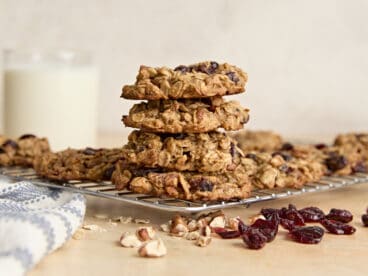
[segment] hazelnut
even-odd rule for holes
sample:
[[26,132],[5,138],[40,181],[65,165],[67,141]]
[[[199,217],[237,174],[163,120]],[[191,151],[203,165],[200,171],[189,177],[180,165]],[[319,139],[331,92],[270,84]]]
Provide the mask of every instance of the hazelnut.
[[211,237],[201,236],[196,240],[196,243],[195,244],[200,247],[205,247],[210,244],[211,240],[212,240]]
[[161,239],[156,239],[158,240],[151,240],[147,242],[140,247],[138,251],[139,256],[144,257],[161,257],[167,254],[167,249]]
[[142,243],[138,238],[136,235],[132,234],[128,233],[130,232],[124,232],[120,238],[120,243],[123,247],[136,248],[141,246],[142,244]]
[[136,231],[136,235],[138,238],[140,240],[144,242],[145,241],[154,239],[156,235],[156,231],[152,228],[154,227],[148,226],[150,227],[139,227]]

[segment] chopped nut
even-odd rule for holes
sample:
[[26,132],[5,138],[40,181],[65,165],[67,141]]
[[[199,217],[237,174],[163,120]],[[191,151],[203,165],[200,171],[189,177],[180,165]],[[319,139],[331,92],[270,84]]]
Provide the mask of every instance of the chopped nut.
[[226,228],[227,227],[233,230],[238,230],[239,220],[238,221],[239,217],[234,217],[236,218],[229,218],[226,224]]
[[73,234],[72,238],[76,240],[82,240],[85,236],[85,231],[82,229],[77,229],[75,233]]
[[169,233],[170,231],[170,226],[167,224],[161,224],[160,226],[160,230],[164,232]]
[[183,237],[185,234],[189,232],[189,230],[186,222],[184,218],[179,215],[175,216],[172,222],[170,233],[175,236]]
[[130,232],[124,232],[120,238],[120,243],[123,247],[136,248],[141,246],[142,244],[142,243],[138,238],[136,235],[132,234],[128,233]]
[[138,251],[139,256],[144,257],[161,257],[167,254],[167,250],[162,240],[160,239],[156,239],[158,240],[152,240],[147,242],[140,247]]
[[108,215],[106,214],[96,214],[95,213],[94,218],[101,219],[103,220],[108,218]]
[[208,223],[206,219],[202,218],[198,220],[197,221],[197,229],[200,229],[208,225]]
[[154,227],[148,226],[150,227],[141,227],[137,229],[136,234],[139,239],[139,240],[144,241],[151,240],[155,238],[156,232],[153,228]]
[[101,227],[97,225],[92,224],[90,225],[83,225],[82,227],[83,229],[93,231],[106,232],[106,229],[102,228]]
[[213,218],[209,225],[211,227],[219,227],[224,228],[226,224],[226,221],[224,215],[220,216],[218,216]]
[[188,224],[188,228],[189,232],[190,232],[194,231],[198,229],[197,222],[196,220],[191,220]]
[[119,219],[120,222],[126,224],[131,223],[133,220],[133,218],[129,216],[127,217],[121,216]]
[[200,247],[205,247],[210,244],[211,240],[212,240],[211,237],[201,236],[196,240],[196,245]]
[[134,223],[139,224],[149,224],[150,222],[150,220],[148,219],[142,219],[136,218],[132,221],[134,221]]
[[200,234],[203,236],[207,237],[211,236],[211,228],[208,226],[206,226],[200,229]]
[[198,231],[191,231],[193,232],[188,232],[185,236],[186,239],[189,240],[197,240],[200,236],[200,232]]

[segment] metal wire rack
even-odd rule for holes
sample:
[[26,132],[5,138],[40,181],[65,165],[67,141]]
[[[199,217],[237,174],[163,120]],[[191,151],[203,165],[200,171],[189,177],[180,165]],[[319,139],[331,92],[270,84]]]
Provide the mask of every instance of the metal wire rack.
[[62,189],[74,192],[100,197],[117,200],[134,205],[136,205],[173,212],[192,213],[228,208],[241,205],[246,206],[258,202],[289,197],[309,193],[323,191],[366,182],[368,183],[368,174],[357,174],[350,176],[339,176],[323,177],[320,181],[306,184],[301,189],[291,188],[259,189],[253,190],[251,196],[245,199],[228,201],[202,202],[198,202],[162,197],[157,197],[149,195],[137,194],[127,190],[116,190],[114,185],[110,182],[93,182],[79,181],[55,182],[38,177],[35,173],[33,169],[17,167],[0,167],[0,176],[6,177],[14,181],[28,180],[37,185],[47,187]]

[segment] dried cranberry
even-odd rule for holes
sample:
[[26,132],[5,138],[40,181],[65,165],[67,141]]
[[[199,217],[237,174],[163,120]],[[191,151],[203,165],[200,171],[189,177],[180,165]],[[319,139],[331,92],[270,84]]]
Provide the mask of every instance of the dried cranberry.
[[112,166],[110,167],[105,170],[103,175],[103,179],[108,180],[110,180],[115,169],[115,168],[116,167]]
[[261,249],[266,244],[267,240],[267,238],[259,229],[255,228],[249,228],[243,235],[242,233],[242,238],[245,244],[247,244],[250,249]]
[[320,227],[316,226],[310,226],[306,227],[301,227],[293,229],[290,233],[290,236],[297,242],[307,244],[316,244],[320,242],[321,241],[324,234],[324,230]]
[[19,148],[18,144],[14,141],[9,139],[5,141],[1,146],[5,148],[6,147],[10,147],[16,150],[17,149]]
[[20,135],[19,140],[20,140],[32,138],[35,138],[36,136],[32,134],[25,134],[21,136]]
[[279,209],[271,208],[263,208],[262,210],[261,208],[261,213],[266,219],[270,219],[276,214],[278,217]]
[[281,148],[282,151],[289,151],[294,149],[294,146],[290,143],[286,142],[288,143],[284,143]]
[[318,143],[320,144],[316,144],[315,147],[316,149],[321,150],[328,147],[327,146],[327,145],[323,143]]
[[243,235],[249,228],[250,227],[246,225],[242,220],[238,219],[238,230],[241,235]]
[[285,229],[289,231],[293,230],[296,226],[294,221],[286,219],[280,219],[280,225]]
[[363,214],[361,218],[362,220],[363,225],[366,227],[368,227],[368,214]]
[[347,223],[353,220],[353,216],[350,211],[341,209],[336,209],[334,208],[330,210],[329,214],[326,215],[326,218],[332,220],[339,221],[345,223]]
[[249,227],[258,229],[267,239],[267,242],[271,242],[276,236],[278,232],[278,224],[279,224],[278,220],[268,220],[258,219]]
[[231,81],[235,83],[236,83],[240,80],[239,79],[236,75],[235,72],[230,72],[226,73],[226,74]]
[[282,208],[279,212],[279,217],[285,219],[291,220],[298,226],[304,226],[305,224],[304,220],[302,216],[298,211],[294,205],[291,204],[290,203],[288,208]]
[[320,209],[316,207],[307,207],[297,211],[301,214],[305,222],[317,222],[324,218],[325,216],[324,212]]
[[348,163],[347,159],[342,155],[338,155],[334,154],[333,155],[326,159],[325,162],[326,165],[329,170],[333,172],[343,169]]
[[349,225],[339,221],[331,220],[327,219],[323,219],[320,223],[331,233],[339,235],[349,235],[353,234],[356,230],[355,228]]
[[231,239],[240,237],[240,235],[239,231],[235,230],[229,230],[229,231],[224,228],[218,227],[213,228],[211,229],[222,238],[225,239]]
[[352,169],[354,173],[367,173],[368,171],[367,166],[362,162],[358,162]]
[[213,183],[206,179],[202,179],[199,183],[199,187],[200,191],[206,192],[207,191],[212,191],[214,187]]
[[190,68],[186,66],[182,65],[178,66],[173,70],[176,71],[180,71],[181,73],[185,73],[190,72]]
[[252,153],[248,153],[248,155],[247,153],[245,157],[249,159],[251,159],[255,161],[257,160],[257,155]]
[[97,150],[89,147],[87,147],[83,152],[83,154],[88,155],[93,155],[97,153]]

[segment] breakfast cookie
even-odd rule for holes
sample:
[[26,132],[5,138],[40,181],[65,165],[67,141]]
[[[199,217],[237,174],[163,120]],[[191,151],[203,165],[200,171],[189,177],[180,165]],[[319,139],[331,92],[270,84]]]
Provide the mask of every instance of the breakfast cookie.
[[229,134],[238,142],[238,146],[245,152],[253,151],[259,151],[263,152],[273,151],[278,149],[282,147],[283,141],[281,136],[271,131],[258,131],[245,130],[234,133]]
[[149,100],[172,99],[202,98],[206,97],[230,95],[240,93],[245,91],[245,85],[248,79],[247,74],[240,69],[227,63],[222,64],[212,61],[210,62],[203,62],[187,66],[182,65],[172,69],[165,67],[161,67],[157,68],[145,66],[141,66],[136,81],[135,85],[124,85],[121,97],[128,99],[141,99]]
[[172,198],[176,198],[190,200],[203,200],[208,201],[237,199],[249,197],[251,190],[251,186],[247,175],[236,170],[230,173],[209,173],[187,172],[168,172],[152,169],[127,169],[121,161],[117,163],[117,167],[113,174],[112,179],[113,182],[119,190],[126,188],[134,192],[142,194],[149,194],[157,196],[167,196]]
[[134,105],[130,111],[128,116],[123,116],[123,121],[126,126],[137,128],[147,131],[165,133],[200,133],[212,131],[222,127],[226,130],[237,130],[243,128],[243,124],[247,122],[249,118],[248,109],[243,109],[239,103],[235,101],[226,102],[220,97],[213,98],[198,100],[172,100],[150,101]]
[[50,152],[50,149],[48,141],[46,138],[39,138],[33,135],[29,134],[25,134],[20,137],[16,140],[7,139],[3,136],[0,137],[0,166],[23,166],[28,167],[32,166],[33,162],[36,157],[44,154]]
[[85,148],[87,149],[79,150],[69,149],[59,152],[45,154],[36,158],[34,164],[34,168],[37,174],[49,179],[60,180],[91,180],[95,181],[106,180],[110,180],[112,174],[115,167],[115,163],[121,158],[121,149],[99,149]]
[[128,143],[123,147],[122,154],[127,163],[136,167],[157,168],[161,168],[169,170],[184,171],[212,172],[216,171],[220,172],[233,170],[235,165],[239,164],[240,158],[243,154],[241,150],[236,146],[236,142],[226,134],[221,132],[214,132],[194,134],[158,134],[141,131],[133,131],[128,138]]

